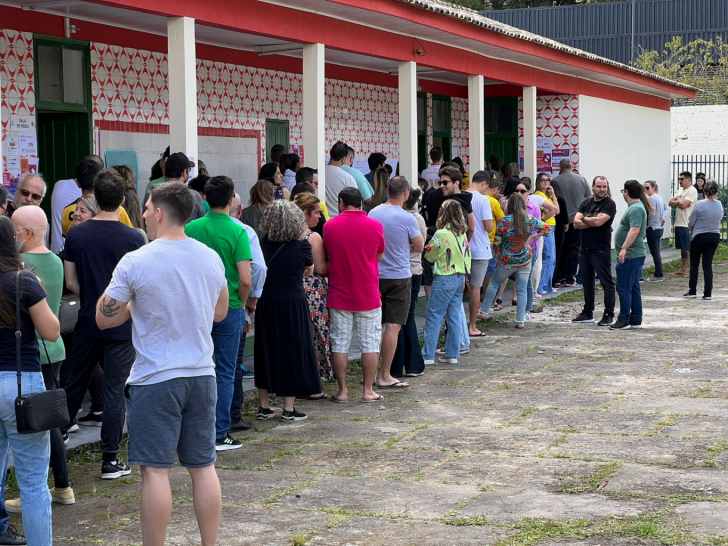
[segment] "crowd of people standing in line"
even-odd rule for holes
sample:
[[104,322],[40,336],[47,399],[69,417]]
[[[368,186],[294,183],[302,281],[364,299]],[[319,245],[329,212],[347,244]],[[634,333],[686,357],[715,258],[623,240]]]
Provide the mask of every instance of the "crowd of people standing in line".
[[[666,204],[659,195],[657,182],[626,181],[621,192],[628,206],[613,234],[618,258],[616,283],[611,270],[612,225],[617,211],[606,177],[596,176],[591,185],[564,159],[558,176],[520,177],[519,165],[491,157],[488,168],[468,176],[461,161],[444,162],[440,148],[430,150],[431,163],[414,186],[389,168],[384,154],[370,154],[366,175],[353,168],[355,150],[339,141],[330,149],[325,195],[319,196],[317,171],[302,166],[300,158],[275,145],[244,206],[229,176],[209,176],[204,166],[166,148],[155,165],[143,199],[138,196],[134,172],[126,166],[106,167],[99,156],[88,156],[77,164],[75,179],[57,181],[51,195],[51,222],[40,207],[48,188],[39,173],[23,176],[11,203],[0,188],[0,376],[7,394],[0,406],[0,467],[3,495],[9,448],[13,452],[21,499],[9,499],[0,506],[0,544],[24,544],[26,540],[9,523],[8,511],[21,512],[29,544],[52,544],[51,503],[75,503],[66,465],[65,440],[81,425],[101,426],[102,479],[119,479],[139,464],[142,475],[142,532],[145,544],[163,544],[172,508],[168,474],[177,457],[193,481],[195,510],[204,544],[215,542],[220,520],[220,486],[214,468],[217,452],[243,447],[230,433],[253,428],[242,416],[243,378],[254,378],[260,404],[255,417],[263,421],[277,416],[270,394],[282,400],[281,421],[294,423],[308,417],[296,408],[296,399],[350,403],[351,395],[346,379],[353,338],[361,354],[364,403],[384,401],[383,391],[404,390],[434,362],[451,365],[470,350],[470,338],[485,336],[476,323],[501,306],[508,279],[514,280],[515,328],[525,328],[534,300],[563,286],[584,286],[584,309],[573,322],[594,323],[595,279],[604,287],[604,314],[599,324],[616,330],[642,327],[641,279],[647,248],[655,258],[654,282],[663,278],[658,245],[671,207],[676,209],[676,243],[683,253],[683,276],[690,258],[688,298],[695,298],[700,260],[705,275],[704,300],[712,297],[712,259],[718,244],[723,211],[713,179],[693,187],[690,172],[680,173],[680,191]],[[13,405],[15,382],[15,303],[19,298],[21,313],[23,392],[38,392],[59,384],[66,390],[71,423],[46,433],[17,434]],[[78,298],[78,315],[70,335],[61,337],[60,309],[64,291]],[[422,349],[414,316],[421,286],[428,299]],[[244,346],[252,323],[255,327],[253,371],[243,367]],[[120,458],[123,423],[129,430],[128,463]],[[91,411],[77,418],[87,391],[92,393]],[[324,381],[337,381],[336,395],[324,393]],[[447,328],[445,347],[437,348],[443,321]],[[46,487],[49,464],[54,473],[54,488]],[[616,294],[621,308],[615,320]]]

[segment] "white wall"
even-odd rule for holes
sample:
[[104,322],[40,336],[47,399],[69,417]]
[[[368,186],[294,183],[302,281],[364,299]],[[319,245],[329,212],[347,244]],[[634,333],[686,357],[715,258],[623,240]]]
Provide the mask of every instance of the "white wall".
[[711,154],[728,155],[728,105],[705,105],[701,106],[691,106],[675,107],[671,108],[672,118],[671,128],[672,150],[672,155],[690,155]]
[[[250,189],[257,180],[258,168],[258,159],[257,155],[258,143],[256,138],[216,137],[200,136],[198,140],[200,158],[205,164],[211,176],[226,175],[233,179],[237,191],[241,196],[243,203],[247,203]],[[152,165],[156,162],[169,143],[169,136],[165,134],[157,134],[115,131],[101,131],[100,136],[101,157],[106,150],[120,149],[137,151],[139,170],[138,193],[144,195]]]
[[[666,111],[631,105],[580,95],[579,100],[579,135],[580,157],[579,172],[591,182],[596,175],[603,175],[609,180],[612,197],[618,205],[614,228],[626,208],[626,204],[620,192],[626,180],[635,179],[642,183],[649,179],[657,181],[660,194],[665,201],[669,200],[671,148],[670,139],[670,112]],[[665,235],[669,236],[668,228]]]

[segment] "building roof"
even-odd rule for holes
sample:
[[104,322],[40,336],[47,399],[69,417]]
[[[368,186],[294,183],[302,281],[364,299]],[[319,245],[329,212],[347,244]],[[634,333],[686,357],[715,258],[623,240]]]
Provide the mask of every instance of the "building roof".
[[476,11],[440,0],[397,0],[403,3],[445,16],[453,18],[481,28],[511,37],[540,45],[569,54],[624,70],[691,91],[697,91],[697,89],[689,85],[671,80],[640,69],[575,48],[545,37],[532,33],[523,30],[486,17]]

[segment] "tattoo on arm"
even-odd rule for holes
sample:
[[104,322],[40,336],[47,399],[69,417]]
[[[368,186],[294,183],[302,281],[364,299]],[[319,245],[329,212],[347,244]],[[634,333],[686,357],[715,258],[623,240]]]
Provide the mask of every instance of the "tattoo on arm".
[[119,313],[121,309],[121,305],[113,298],[104,297],[100,303],[99,308],[99,312],[106,317],[110,318],[115,316]]

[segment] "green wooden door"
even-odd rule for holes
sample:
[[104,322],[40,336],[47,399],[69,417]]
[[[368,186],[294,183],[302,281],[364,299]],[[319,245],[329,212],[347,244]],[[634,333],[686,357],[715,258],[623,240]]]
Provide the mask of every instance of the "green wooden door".
[[266,119],[266,161],[270,163],[270,156],[271,150],[274,145],[280,144],[284,146],[288,154],[290,150],[290,135],[289,120],[282,120]]
[[505,164],[519,161],[518,152],[518,99],[514,97],[485,99],[485,155],[487,160],[491,155],[499,155],[503,160]]
[[451,121],[452,117],[451,110],[451,97],[437,95],[433,95],[432,100],[433,140],[433,146],[438,147],[442,149],[444,162],[452,160],[452,136]]

